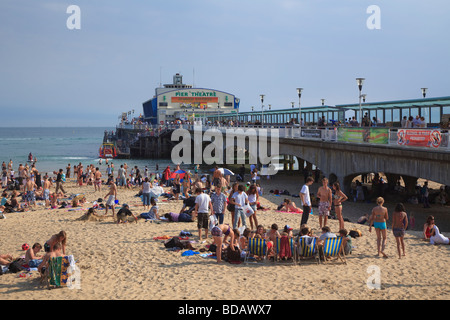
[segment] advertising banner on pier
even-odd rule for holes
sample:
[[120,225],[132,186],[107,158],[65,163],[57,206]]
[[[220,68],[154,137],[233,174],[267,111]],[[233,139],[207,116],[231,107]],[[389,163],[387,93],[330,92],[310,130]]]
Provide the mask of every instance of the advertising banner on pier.
[[422,147],[437,148],[442,145],[442,136],[439,130],[426,130],[404,129],[400,129],[397,133],[397,144],[400,145],[416,147]]
[[341,142],[364,143],[384,144],[388,144],[389,140],[389,128],[358,128],[338,127],[338,141]]

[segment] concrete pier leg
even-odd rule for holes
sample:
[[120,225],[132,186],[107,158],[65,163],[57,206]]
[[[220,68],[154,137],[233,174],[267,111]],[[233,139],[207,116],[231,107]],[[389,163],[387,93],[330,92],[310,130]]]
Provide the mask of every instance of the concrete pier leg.
[[414,177],[408,176],[403,175],[402,177],[405,184],[405,189],[408,195],[412,195],[415,194],[415,186],[416,188],[418,178]]

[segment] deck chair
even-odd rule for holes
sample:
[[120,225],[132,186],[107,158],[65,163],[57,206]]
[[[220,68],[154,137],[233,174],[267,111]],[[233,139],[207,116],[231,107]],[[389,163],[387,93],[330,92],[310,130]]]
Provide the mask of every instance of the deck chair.
[[267,244],[265,239],[254,238],[250,238],[248,242],[248,249],[247,254],[246,254],[244,259],[244,263],[248,264],[250,256],[255,256],[262,257],[265,263],[268,253]]
[[336,257],[340,259],[346,265],[346,261],[343,249],[343,238],[341,237],[337,237],[335,238],[326,238],[324,242],[323,249],[323,253],[325,262],[326,262],[332,257]]
[[295,240],[292,238],[288,238],[288,242],[290,250],[290,252],[282,252],[282,238],[277,237],[275,243],[275,257],[274,261],[277,262],[277,261],[281,261],[280,259],[280,255],[284,254],[286,258],[290,258],[294,265],[296,264],[296,251]]
[[314,258],[319,265],[320,261],[320,257],[318,248],[317,243],[317,238],[303,238],[299,237],[297,246],[298,260],[299,264],[302,259],[304,260],[312,258]]
[[49,260],[49,267],[45,271],[43,275],[43,280],[47,286],[47,289],[49,289],[53,286],[54,287],[65,287],[72,282],[72,278],[71,280],[72,275],[71,261],[73,261],[73,256],[54,257]]

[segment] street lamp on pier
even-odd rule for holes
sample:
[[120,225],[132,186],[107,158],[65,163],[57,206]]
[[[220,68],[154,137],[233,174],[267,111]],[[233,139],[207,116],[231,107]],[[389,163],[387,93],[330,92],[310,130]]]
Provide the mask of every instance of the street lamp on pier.
[[264,106],[263,104],[265,95],[264,94],[260,94],[261,104],[261,125],[265,124],[264,123],[263,116],[263,110]]
[[359,91],[359,115],[360,117],[359,126],[362,126],[362,111],[361,100],[362,96],[361,93],[363,85],[365,78],[356,78],[357,83]]
[[302,120],[301,113],[301,96],[303,89],[304,88],[296,88],[299,100],[299,124],[300,128],[302,125],[302,123],[301,118]]

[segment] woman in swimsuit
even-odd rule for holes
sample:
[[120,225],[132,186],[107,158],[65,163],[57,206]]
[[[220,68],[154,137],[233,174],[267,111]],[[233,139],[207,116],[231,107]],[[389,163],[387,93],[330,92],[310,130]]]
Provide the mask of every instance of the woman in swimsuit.
[[339,230],[344,229],[344,222],[342,214],[342,202],[346,201],[348,198],[341,190],[339,182],[335,182],[332,187],[335,192],[333,198],[335,209],[336,214],[339,222]]
[[435,224],[434,221],[434,216],[429,216],[427,219],[426,224],[425,222],[423,231],[424,239],[425,240],[429,240],[431,236],[431,231],[433,228]]
[[[216,253],[217,261],[219,264],[222,260],[221,261],[222,249],[222,245],[225,243],[229,245],[231,245],[231,249],[234,251],[235,250],[233,245],[234,241],[234,233],[230,226],[225,224],[215,225],[211,230],[211,233],[213,237],[214,243],[216,246]],[[229,236],[230,240],[228,243],[226,240]],[[222,238],[222,235],[224,235],[224,238]]]
[[384,258],[388,258],[384,251],[386,243],[387,231],[386,222],[388,219],[388,210],[383,205],[385,200],[381,197],[378,197],[376,201],[378,206],[372,209],[372,213],[370,219],[369,228],[369,232],[373,231],[372,230],[372,224],[375,228],[377,238],[377,242],[378,256],[380,256],[380,252]]
[[65,256],[66,252],[66,246],[67,236],[65,231],[61,231],[60,233],[53,235],[50,239],[45,242],[44,247],[45,252],[52,252],[53,250],[54,245],[59,242],[60,243],[61,243],[62,252]]
[[405,251],[405,247],[403,239],[408,225],[408,219],[404,205],[402,203],[398,203],[395,208],[392,218],[392,227],[393,233],[397,243],[397,248],[400,260],[401,256],[401,251],[403,251],[403,256],[406,256]]

